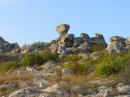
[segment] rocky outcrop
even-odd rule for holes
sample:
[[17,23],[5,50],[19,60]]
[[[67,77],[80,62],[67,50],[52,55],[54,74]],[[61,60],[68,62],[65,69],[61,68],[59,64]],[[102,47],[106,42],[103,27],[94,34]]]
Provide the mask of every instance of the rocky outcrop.
[[113,54],[117,54],[121,52],[125,52],[129,50],[129,45],[130,47],[129,42],[130,44],[129,38],[127,39],[124,38],[119,36],[112,36],[110,39],[110,43],[109,43],[107,48],[105,49],[108,51]]
[[0,52],[20,52],[20,48],[18,44],[19,43],[10,43],[7,41],[5,41],[1,36],[0,38]]
[[95,37],[89,37],[89,35],[85,33],[81,33],[80,36],[81,37],[75,37],[75,35],[73,34],[68,34],[69,28],[70,30],[70,25],[66,24],[60,24],[62,25],[58,25],[56,28],[56,31],[60,34],[58,38],[49,46],[49,49],[52,51],[50,52],[57,53],[62,56],[66,55],[67,54],[73,54],[86,53],[93,52],[92,50],[93,46],[94,46],[98,45],[100,48],[105,49],[107,47],[107,43],[106,43],[104,38],[103,35],[102,35],[98,33],[95,34]]

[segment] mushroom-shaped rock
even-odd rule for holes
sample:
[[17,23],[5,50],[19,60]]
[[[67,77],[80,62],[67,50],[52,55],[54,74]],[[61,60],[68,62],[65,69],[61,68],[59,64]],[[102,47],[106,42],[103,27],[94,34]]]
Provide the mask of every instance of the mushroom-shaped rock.
[[68,30],[69,32],[70,26],[71,25],[65,24],[61,24],[56,27],[56,31],[61,35],[63,35],[67,34]]

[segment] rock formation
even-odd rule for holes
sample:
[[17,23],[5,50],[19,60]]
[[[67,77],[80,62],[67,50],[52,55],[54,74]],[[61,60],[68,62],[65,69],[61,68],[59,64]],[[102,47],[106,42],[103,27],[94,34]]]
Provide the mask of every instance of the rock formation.
[[117,54],[121,52],[125,52],[129,50],[129,42],[130,44],[129,39],[130,38],[126,39],[125,38],[118,36],[112,36],[110,39],[110,43],[109,43],[107,48],[105,49],[108,51],[112,53],[113,54]]
[[91,51],[93,47],[93,46],[97,46],[97,44],[100,48],[105,49],[107,47],[107,43],[106,43],[104,38],[103,35],[102,35],[98,33],[96,33],[95,37],[89,37],[89,35],[85,33],[81,33],[80,36],[81,37],[75,37],[75,35],[73,34],[68,34],[69,28],[70,30],[70,25],[66,24],[60,24],[62,25],[58,25],[56,28],[56,31],[60,34],[58,38],[49,46],[49,49],[52,50],[50,51],[54,53],[58,53],[58,54],[63,56],[67,54],[73,54],[86,53],[93,52]]
[[20,52],[20,48],[18,44],[19,43],[10,43],[7,41],[5,41],[1,36],[0,38],[0,52]]

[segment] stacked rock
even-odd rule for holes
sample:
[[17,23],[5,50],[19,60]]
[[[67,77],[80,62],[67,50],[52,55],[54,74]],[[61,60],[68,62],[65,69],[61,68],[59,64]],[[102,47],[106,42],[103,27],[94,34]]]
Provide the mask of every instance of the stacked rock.
[[116,54],[122,52],[128,51],[127,44],[126,43],[126,39],[122,37],[118,36],[112,36],[110,39],[110,43],[108,45],[107,49],[105,49],[113,54]]
[[56,28],[56,30],[59,34],[60,35],[58,39],[53,43],[49,46],[49,49],[52,50],[50,51],[54,53],[58,53],[58,54],[63,56],[67,54],[74,54],[85,53],[89,53],[93,45],[97,44],[103,48],[105,49],[107,45],[107,44],[104,39],[103,35],[99,34],[98,34],[94,37],[90,38],[88,34],[84,33],[82,33],[81,32],[80,37],[75,37],[75,35],[73,34],[68,34],[69,28],[70,30],[70,25],[66,24],[60,24],[62,25],[58,25]]
[[0,52],[11,52],[9,51],[16,52],[20,52],[20,48],[18,44],[19,43],[10,43],[7,41],[5,41],[1,36],[0,39]]

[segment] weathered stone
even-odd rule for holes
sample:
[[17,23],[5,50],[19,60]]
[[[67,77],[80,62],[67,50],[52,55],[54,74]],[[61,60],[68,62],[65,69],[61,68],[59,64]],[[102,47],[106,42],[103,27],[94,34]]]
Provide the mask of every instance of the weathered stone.
[[118,92],[121,93],[125,93],[126,94],[130,93],[130,86],[128,85],[125,86],[117,87]]
[[112,97],[112,88],[108,88],[108,89],[103,90],[99,92],[96,96],[97,97]]
[[90,43],[84,43],[82,44],[78,47],[79,51],[79,53],[88,53],[91,48],[89,44]]
[[23,45],[21,48],[21,53],[25,54],[25,53],[34,51],[33,47],[30,45]]
[[46,69],[51,69],[56,66],[57,63],[55,61],[51,60],[47,62],[42,66],[40,66]]
[[9,95],[9,97],[32,97],[29,95],[34,94],[40,93],[40,90],[36,88],[28,87],[27,88],[21,89],[14,92]]
[[56,97],[51,94],[47,93],[46,93],[42,93],[44,94],[41,94],[37,97]]
[[118,36],[113,36],[110,38],[110,42],[116,42],[114,41],[123,42],[126,40],[122,37]]
[[90,38],[88,34],[84,33],[81,33],[80,36],[83,40],[84,41],[89,41]]
[[69,69],[64,68],[63,70],[62,68],[62,75],[69,75],[74,74],[74,71]]
[[67,47],[72,47],[74,43],[74,35],[72,34],[67,34],[67,35],[61,38],[60,44],[63,44]]
[[18,44],[19,43],[11,43],[11,44],[3,39],[4,38],[0,37],[0,52],[12,52],[10,51],[17,53],[21,52],[20,51],[20,48]]
[[108,51],[112,53],[112,54],[116,54],[122,52],[128,51],[128,49],[126,48],[121,44],[117,42],[111,42],[111,43],[107,45],[109,46],[105,49]]
[[66,24],[60,24],[62,25],[58,25],[56,28],[56,31],[59,32],[60,36],[66,35],[70,28],[70,25]]
[[57,84],[55,84],[43,90],[43,92],[51,93],[55,93],[57,96],[55,97],[69,97],[69,94]]
[[49,47],[49,49],[50,49],[52,53],[57,53],[58,49],[58,44],[56,42],[55,44],[51,44]]
[[130,42],[130,37],[129,38],[128,36],[127,41]]
[[77,37],[74,39],[74,43],[73,46],[76,47],[77,47],[83,43],[83,41],[82,37]]
[[102,34],[97,33],[95,37],[90,38],[88,34],[84,33],[82,33],[81,32],[80,37],[76,37],[72,34],[67,34],[68,31],[70,27],[68,24],[60,24],[62,25],[58,25],[56,29],[58,30],[56,31],[60,33],[60,37],[57,39],[56,40],[49,48],[51,51],[51,52],[58,53],[61,57],[66,55],[68,54],[72,54],[87,53],[91,52],[92,47],[95,45],[99,45],[101,47],[99,48],[104,48],[104,50],[107,46],[107,43],[106,43],[104,38]]
[[119,95],[117,96],[113,96],[116,97],[130,97],[130,95]]

